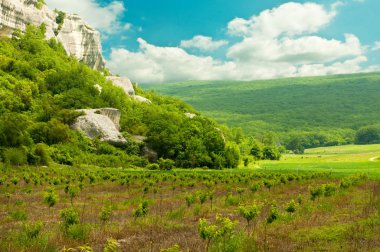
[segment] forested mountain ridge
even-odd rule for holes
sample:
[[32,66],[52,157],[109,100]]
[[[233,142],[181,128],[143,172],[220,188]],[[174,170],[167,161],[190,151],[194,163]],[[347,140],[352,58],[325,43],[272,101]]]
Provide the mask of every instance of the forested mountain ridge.
[[[52,162],[71,165],[92,164],[92,165],[117,167],[144,166],[148,164],[147,158],[142,156],[147,149],[156,152],[159,162],[180,167],[200,167],[205,166],[213,168],[232,167],[236,166],[239,160],[238,148],[230,139],[229,130],[202,116],[187,104],[175,98],[164,97],[135,87],[136,94],[148,98],[151,104],[133,99],[122,90],[106,80],[107,70],[103,73],[90,68],[71,56],[67,56],[63,46],[53,38],[47,41],[45,39],[46,26],[42,24],[39,28],[29,25],[24,34],[16,31],[11,38],[0,38],[0,156],[5,163],[18,164],[48,164]],[[75,109],[100,108],[117,108],[121,112],[120,129],[127,142],[126,146],[118,148],[101,141],[97,138],[91,140],[79,132],[70,130],[70,126],[80,114]],[[190,118],[184,113],[194,113],[196,117]],[[144,141],[134,141],[136,135]],[[95,86],[100,86],[101,92]]]
[[367,140],[357,141],[356,134],[360,128],[370,127],[375,135],[370,142],[380,142],[380,131],[377,125],[380,121],[380,102],[378,98],[380,94],[380,72],[358,74],[317,77],[291,78],[272,80],[248,81],[195,81],[157,85],[143,85],[144,88],[157,91],[159,93],[179,97],[212,118],[231,127],[241,127],[246,134],[258,137],[269,132],[275,132],[281,139],[286,144],[297,135],[306,147],[311,147],[343,144],[357,142],[366,144]]

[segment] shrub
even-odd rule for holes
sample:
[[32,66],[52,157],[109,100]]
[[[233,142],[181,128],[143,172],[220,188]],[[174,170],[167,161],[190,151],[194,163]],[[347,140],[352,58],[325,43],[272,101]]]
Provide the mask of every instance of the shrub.
[[158,164],[154,163],[150,163],[152,164],[149,164],[145,167],[149,170],[158,170],[160,168]]
[[112,214],[112,210],[113,210],[112,206],[108,205],[110,206],[103,206],[101,212],[99,214],[99,218],[103,223],[104,224],[110,220]]
[[254,205],[244,206],[239,206],[238,210],[240,214],[247,222],[247,230],[248,230],[250,223],[253,220],[259,216],[261,209],[257,204],[252,204]]
[[144,217],[148,212],[149,208],[148,210],[148,201],[144,200],[143,202],[139,204],[138,208],[134,210],[133,215],[134,218],[136,219],[140,217]]
[[70,207],[72,208],[66,208],[61,210],[59,213],[60,216],[63,221],[63,224],[66,230],[71,225],[79,224],[80,220],[79,219],[79,215],[78,211],[74,208]]
[[117,252],[121,251],[121,247],[119,243],[114,239],[110,238],[109,240],[108,238],[104,247],[103,252]]
[[288,202],[285,207],[285,211],[289,213],[294,213],[296,211],[297,207],[297,205],[295,201],[293,200],[292,200]]
[[12,165],[17,165],[17,166],[26,164],[27,162],[27,156],[24,150],[20,148],[9,148],[4,151],[4,155],[5,161]]
[[273,223],[274,221],[278,219],[280,215],[279,214],[277,206],[275,203],[272,203],[270,207],[268,215],[266,219],[266,222],[269,224]]
[[47,190],[44,195],[44,203],[48,205],[49,209],[54,206],[57,202],[58,200],[58,196],[55,192],[53,188],[51,188]]

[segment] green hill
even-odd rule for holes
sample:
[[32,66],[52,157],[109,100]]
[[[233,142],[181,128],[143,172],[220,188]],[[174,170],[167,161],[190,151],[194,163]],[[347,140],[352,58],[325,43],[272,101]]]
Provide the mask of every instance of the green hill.
[[[134,100],[121,89],[106,80],[107,70],[102,73],[91,69],[74,58],[67,56],[62,46],[53,39],[44,40],[45,26],[37,27],[29,26],[24,35],[16,31],[11,38],[0,38],[0,164],[23,165],[47,165],[53,162],[70,165],[92,165],[110,167],[146,166],[148,162],[146,158],[148,154],[163,164],[174,164],[178,167],[201,167],[205,166],[215,168],[236,166],[239,158],[233,159],[237,149],[225,142],[225,138],[229,135],[227,129],[202,116],[188,105],[177,99],[149,93],[136,87],[136,93],[149,99],[151,103],[147,104]],[[127,140],[126,146],[116,147],[101,141],[97,138],[90,139],[77,132],[70,129],[70,125],[81,114],[75,110],[86,108],[117,108],[121,113],[120,128],[123,135]],[[188,112],[199,115],[191,119],[184,114]],[[101,86],[101,92],[96,88],[96,84]],[[136,137],[145,141],[134,141]]]
[[242,82],[243,81],[196,81],[157,85],[142,85],[147,89],[151,89],[163,94],[179,97],[218,122],[234,127],[241,127],[247,134],[256,135],[270,131],[277,132],[281,135],[286,135],[303,132],[309,134],[321,133],[340,136],[338,140],[342,143],[353,142],[355,131],[361,127],[380,123],[380,73],[366,73],[364,74],[343,75],[320,77],[291,78]]

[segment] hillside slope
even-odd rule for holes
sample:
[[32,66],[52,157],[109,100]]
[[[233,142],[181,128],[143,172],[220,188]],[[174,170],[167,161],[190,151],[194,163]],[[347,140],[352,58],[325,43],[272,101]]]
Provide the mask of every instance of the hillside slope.
[[207,115],[215,119],[220,123],[224,123],[230,126],[243,128],[246,133],[251,134],[261,133],[269,131],[280,132],[302,131],[307,132],[332,131],[339,131],[350,132],[363,126],[375,124],[380,122],[380,116],[378,112],[380,108],[380,73],[368,73],[364,74],[344,75],[321,77],[293,78],[245,82],[231,81],[197,81],[159,85],[143,85],[144,88],[154,90],[159,93],[179,97]]
[[[93,165],[107,167],[116,167],[145,166],[150,161],[162,158],[161,164],[174,164],[178,167],[206,167],[218,168],[236,166],[239,158],[232,159],[235,152],[227,143],[228,130],[218,125],[196,112],[187,104],[177,99],[160,96],[136,88],[136,94],[147,98],[150,102],[142,102],[129,96],[123,89],[114,85],[104,77],[108,71],[102,72],[96,71],[81,63],[76,58],[67,56],[63,46],[54,39],[44,40],[46,30],[44,26],[37,27],[27,26],[25,34],[16,34],[10,38],[0,38],[0,163],[19,165],[27,164],[34,165],[46,165],[52,162],[71,165]],[[122,134],[127,140],[126,146],[116,147],[101,141],[104,136],[101,134],[91,139],[70,128],[80,115],[76,109],[97,109],[100,108],[114,108],[120,111],[121,117],[118,125]],[[194,117],[190,118],[185,113],[194,113]],[[92,114],[101,114],[100,109]]]

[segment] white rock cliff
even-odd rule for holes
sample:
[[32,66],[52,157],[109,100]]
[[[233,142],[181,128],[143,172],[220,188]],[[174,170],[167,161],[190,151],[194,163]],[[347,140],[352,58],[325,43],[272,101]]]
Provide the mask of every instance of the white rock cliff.
[[105,62],[101,52],[101,45],[99,32],[89,26],[77,15],[66,14],[63,24],[56,37],[54,31],[57,31],[58,25],[56,22],[57,13],[47,8],[47,6],[43,6],[41,10],[35,7],[36,0],[0,0],[0,36],[10,36],[14,30],[19,29],[23,31],[26,29],[27,24],[32,24],[38,26],[45,22],[46,28],[46,38],[49,39],[55,37],[64,47],[67,53],[74,56],[94,69],[100,70],[104,69]]
[[73,130],[77,130],[82,132],[91,139],[99,137],[101,141],[104,141],[117,146],[122,146],[127,143],[126,139],[119,133],[120,111],[116,109],[112,108],[101,108],[99,109],[83,109],[78,111],[84,112],[84,116],[79,116],[71,127]]

